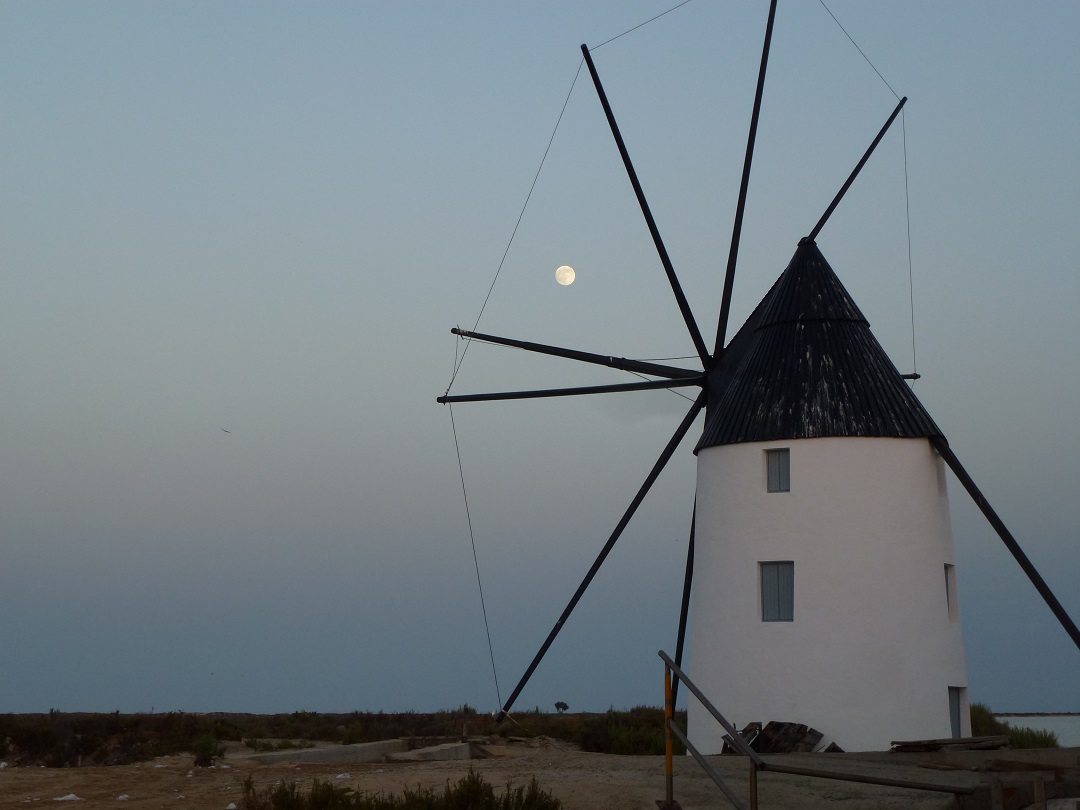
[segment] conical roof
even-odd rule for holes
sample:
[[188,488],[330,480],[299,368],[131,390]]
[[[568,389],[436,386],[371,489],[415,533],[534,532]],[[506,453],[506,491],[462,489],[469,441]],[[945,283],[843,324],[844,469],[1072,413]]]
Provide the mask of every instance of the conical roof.
[[942,434],[870,331],[869,324],[813,241],[802,241],[786,269],[730,343],[716,367],[709,373],[707,421],[697,449],[734,443],[845,436],[916,438]]

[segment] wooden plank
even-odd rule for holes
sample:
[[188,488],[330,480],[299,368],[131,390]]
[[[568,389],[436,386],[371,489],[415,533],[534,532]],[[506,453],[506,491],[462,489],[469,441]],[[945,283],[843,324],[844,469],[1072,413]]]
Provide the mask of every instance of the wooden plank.
[[964,750],[991,750],[1009,746],[1008,736],[1002,736],[934,739],[899,741],[891,741],[891,752],[926,752],[944,749],[957,751]]

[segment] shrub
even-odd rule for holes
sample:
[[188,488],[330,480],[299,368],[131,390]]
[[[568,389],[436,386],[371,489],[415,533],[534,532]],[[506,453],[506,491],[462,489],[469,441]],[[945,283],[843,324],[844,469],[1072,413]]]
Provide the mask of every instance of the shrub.
[[[312,746],[311,740],[358,743],[403,737],[459,737],[464,733],[479,735],[498,733],[517,736],[546,736],[582,745],[587,750],[608,753],[663,753],[663,715],[660,709],[643,707],[600,714],[561,713],[526,710],[497,726],[493,717],[464,704],[457,709],[432,713],[355,712],[336,714],[305,712],[269,715],[168,712],[147,714],[91,713],[0,714],[0,748],[6,748],[3,759],[23,765],[46,765],[54,767],[127,764],[160,756],[195,751],[196,742],[207,736],[213,740],[212,758],[218,756],[219,741],[241,739],[258,751]],[[676,713],[677,722],[685,729],[685,712]]]
[[[654,755],[663,754],[665,749],[664,718],[663,709],[640,706],[625,712],[611,711],[586,720],[579,740],[582,750],[625,755]],[[681,749],[681,745],[676,742],[676,746]]]
[[1059,742],[1056,734],[1050,731],[1033,729],[1026,727],[1010,727],[1008,734],[1010,747],[1014,749],[1031,748],[1059,748]]
[[345,728],[340,741],[344,744],[353,744],[365,742],[366,740],[363,726],[358,723],[354,723]]
[[1010,725],[997,719],[987,705],[979,703],[973,703],[970,707],[971,729],[973,736],[992,736],[1007,735]]
[[971,726],[973,736],[993,736],[1008,735],[1010,747],[1014,749],[1035,748],[1059,748],[1059,742],[1055,733],[1043,730],[1037,730],[1026,727],[1016,727],[995,717],[991,709],[986,704],[976,703],[971,705]]
[[315,780],[307,794],[294,783],[281,783],[259,792],[255,787],[252,777],[248,776],[242,784],[243,793],[241,804],[242,810],[560,810],[561,802],[549,793],[540,789],[534,777],[527,786],[512,787],[508,784],[501,797],[478,773],[471,772],[452,787],[448,782],[443,792],[419,787],[415,790],[406,789],[400,797],[359,793],[350,788]]
[[217,739],[211,735],[204,735],[195,740],[192,746],[192,753],[194,753],[194,765],[197,767],[208,767],[213,764],[214,760],[224,756],[225,750],[225,746],[219,743]]

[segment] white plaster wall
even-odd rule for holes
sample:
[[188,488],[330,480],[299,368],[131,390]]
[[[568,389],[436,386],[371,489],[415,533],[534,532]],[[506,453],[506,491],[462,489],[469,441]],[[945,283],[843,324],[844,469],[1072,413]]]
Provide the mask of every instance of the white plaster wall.
[[[789,721],[810,724],[847,751],[887,749],[892,740],[951,737],[948,687],[963,687],[962,734],[969,735],[965,672],[959,616],[950,621],[945,584],[945,564],[955,564],[943,462],[924,439],[826,438],[712,447],[699,452],[697,531],[688,674],[721,712],[739,728],[752,721]],[[761,621],[759,561],[794,560],[794,622]],[[691,696],[688,701],[690,738],[704,753],[720,752],[723,730]],[[790,448],[790,493],[767,493],[765,449]]]

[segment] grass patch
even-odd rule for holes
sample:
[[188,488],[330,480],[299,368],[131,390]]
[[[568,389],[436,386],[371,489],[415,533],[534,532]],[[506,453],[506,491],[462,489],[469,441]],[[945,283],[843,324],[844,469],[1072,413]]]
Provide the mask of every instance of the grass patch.
[[1043,730],[1037,730],[1026,727],[1016,727],[995,717],[991,709],[986,704],[976,703],[970,706],[972,736],[993,736],[1008,735],[1010,747],[1014,749],[1035,748],[1059,748],[1059,742],[1055,733]]
[[502,794],[496,794],[494,788],[475,772],[471,771],[455,785],[448,783],[442,791],[420,788],[404,791],[402,795],[368,794],[328,782],[314,781],[306,792],[295,783],[282,783],[258,792],[250,775],[243,783],[242,810],[560,810],[561,802],[549,793],[540,789],[534,777],[528,785],[515,788],[508,784]]
[[[613,708],[602,714],[547,713],[536,710],[512,714],[513,722],[504,723],[498,730],[499,734],[528,737],[545,736],[567,741],[579,745],[584,751],[625,755],[662,755],[664,751],[664,713],[662,708],[639,706],[628,710],[617,711]],[[674,718],[676,724],[686,729],[686,711],[677,711]],[[679,741],[674,740],[675,755],[685,755],[685,749]]]

